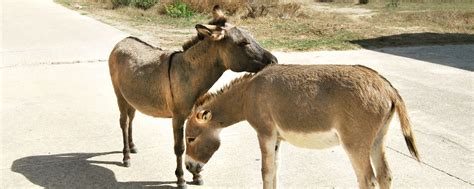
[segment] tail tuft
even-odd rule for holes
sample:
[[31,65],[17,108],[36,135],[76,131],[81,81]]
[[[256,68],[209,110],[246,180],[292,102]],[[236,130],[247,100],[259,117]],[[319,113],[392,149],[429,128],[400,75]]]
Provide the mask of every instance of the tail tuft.
[[399,117],[402,130],[408,149],[410,152],[411,156],[415,158],[419,163],[420,161],[420,156],[417,149],[415,141],[415,138],[412,131],[410,121],[409,122],[407,111],[404,102],[396,90],[395,90],[397,94],[397,101],[395,104],[397,112]]
[[412,136],[403,136],[405,137],[405,141],[412,157],[414,157],[419,163],[420,161],[420,159],[418,151],[414,143],[414,138],[413,140]]

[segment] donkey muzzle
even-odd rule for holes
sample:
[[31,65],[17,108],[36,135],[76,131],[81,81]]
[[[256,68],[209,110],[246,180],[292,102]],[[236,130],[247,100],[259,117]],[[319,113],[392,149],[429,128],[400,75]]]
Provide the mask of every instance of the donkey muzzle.
[[186,154],[185,161],[185,165],[187,170],[193,174],[198,174],[202,171],[205,164],[196,160],[195,160],[191,157],[187,155]]
[[265,62],[267,62],[269,64],[278,64],[278,60],[274,55],[269,52],[266,52],[265,57],[264,56]]

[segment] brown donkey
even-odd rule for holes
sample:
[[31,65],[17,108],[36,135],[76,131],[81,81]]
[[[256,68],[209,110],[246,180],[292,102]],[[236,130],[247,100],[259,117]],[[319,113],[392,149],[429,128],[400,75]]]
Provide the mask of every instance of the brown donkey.
[[[238,72],[244,71],[257,72],[267,65],[278,61],[270,52],[265,50],[245,31],[226,23],[226,19],[217,5],[213,10],[213,20],[207,25],[196,24],[198,35],[183,46],[184,52],[168,52],[147,44],[136,38],[130,37],[124,39],[118,43],[110,54],[109,67],[113,85],[117,99],[120,112],[120,125],[122,130],[124,147],[123,152],[123,162],[126,167],[130,166],[130,153],[137,153],[132,137],[132,123],[136,109],[148,116],[172,118],[174,141],[174,149],[177,160],[177,167],[175,172],[178,186],[185,186],[185,181],[183,177],[182,160],[182,155],[184,151],[183,128],[184,121],[188,116],[197,98],[207,91],[227,69]],[[194,180],[198,184],[202,182],[199,175],[195,173]]]
[[[321,149],[341,144],[348,155],[356,175],[360,188],[374,188],[377,182],[381,188],[391,188],[391,176],[385,155],[384,140],[392,115],[397,111],[408,148],[413,157],[419,161],[419,157],[403,100],[387,80],[372,69],[362,66],[324,65],[274,65],[266,68],[254,75],[248,75],[236,80],[216,94],[206,94],[198,100],[187,123],[186,132],[186,167],[192,174],[198,174],[220,145],[219,133],[221,129],[243,120],[247,120],[257,133],[262,155],[262,175],[264,188],[277,188],[277,174],[278,150],[281,139],[299,147]],[[377,181],[376,182],[371,164],[371,159],[375,167]]]

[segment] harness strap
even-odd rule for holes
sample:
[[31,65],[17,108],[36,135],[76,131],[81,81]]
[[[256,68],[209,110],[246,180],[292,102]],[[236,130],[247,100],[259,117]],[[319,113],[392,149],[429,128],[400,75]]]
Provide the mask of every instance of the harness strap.
[[173,58],[175,54],[183,52],[184,51],[174,51],[174,52],[170,54],[168,69],[168,74],[170,93],[173,101],[174,101],[173,90],[172,91],[171,75],[172,57]]

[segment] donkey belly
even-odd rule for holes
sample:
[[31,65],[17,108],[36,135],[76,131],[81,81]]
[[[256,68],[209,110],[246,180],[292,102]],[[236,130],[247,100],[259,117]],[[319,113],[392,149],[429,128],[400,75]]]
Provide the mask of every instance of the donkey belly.
[[323,131],[303,133],[296,132],[290,131],[284,131],[277,127],[279,134],[284,140],[293,145],[299,147],[303,148],[316,149],[323,149],[339,145],[339,138],[337,133],[335,129],[332,129],[328,131]]
[[171,117],[171,113],[170,104],[172,100],[171,98],[169,82],[168,83],[167,69],[162,69],[167,67],[159,65],[155,66],[145,66],[137,68],[133,68],[131,65],[123,66],[120,75],[118,86],[123,96],[127,101],[131,105],[140,112],[153,117]]
[[141,93],[138,91],[134,91],[134,93],[126,95],[126,92],[124,95],[125,98],[129,104],[137,110],[144,114],[155,117],[171,117],[172,115],[170,110],[168,106],[167,105],[166,98],[163,96],[166,94],[150,94],[149,92]]

